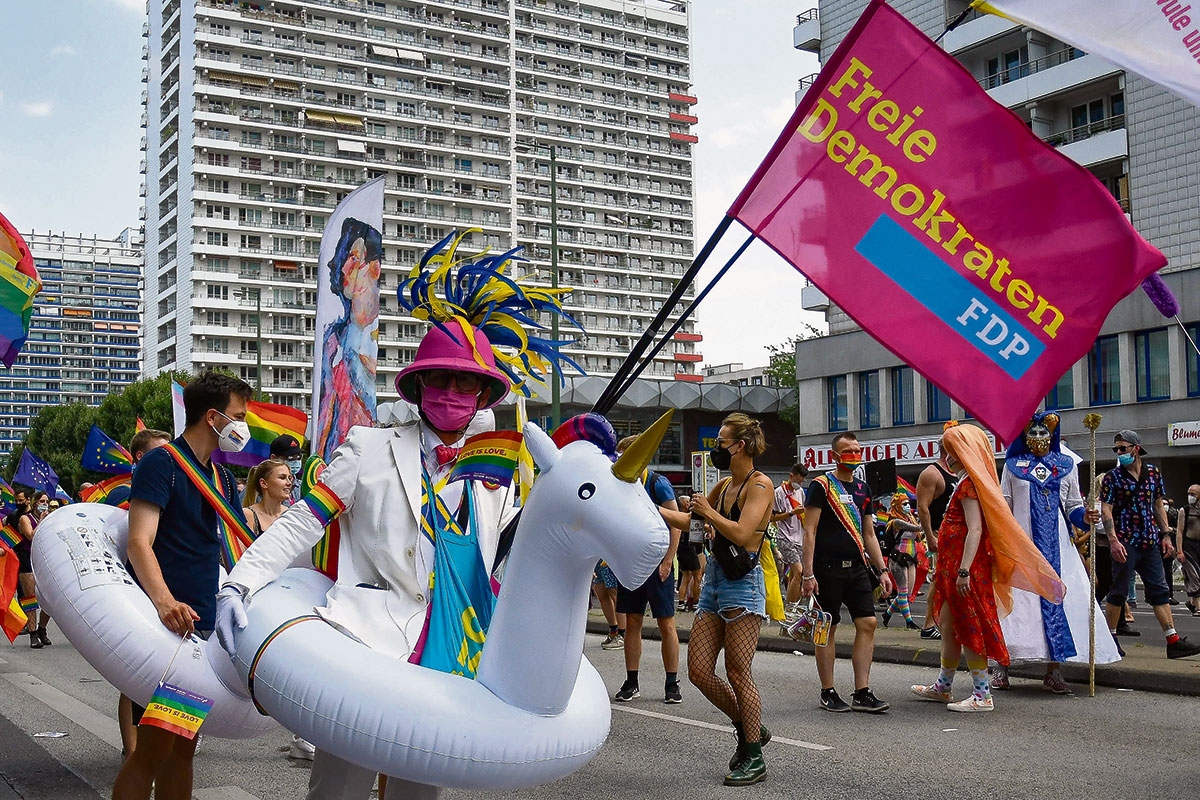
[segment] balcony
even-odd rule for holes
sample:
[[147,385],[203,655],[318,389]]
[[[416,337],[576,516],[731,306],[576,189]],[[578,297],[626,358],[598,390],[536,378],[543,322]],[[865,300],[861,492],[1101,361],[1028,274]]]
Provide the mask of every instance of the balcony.
[[[951,54],[957,54],[1004,35],[1020,27],[1015,23],[1003,17],[976,11],[971,12],[955,29],[946,33],[942,41],[944,49]],[[947,20],[947,24],[953,21],[957,14]]]
[[819,54],[821,42],[821,35],[819,15],[819,9],[813,8],[798,15],[793,35],[795,49]]
[[1124,115],[1114,115],[1109,118],[1051,135],[1045,138],[1048,143],[1058,148],[1060,152],[1083,166],[1091,166],[1119,159],[1127,158],[1129,153],[1128,139]]
[[979,81],[993,99],[1009,108],[1014,108],[1120,73],[1119,67],[1097,56],[1085,53],[1075,48],[1067,49],[1002,70]]
[[801,291],[801,300],[802,308],[806,311],[810,311],[823,312],[828,310],[830,306],[828,298],[819,288],[811,284],[806,284]]
[[814,85],[820,73],[813,73],[799,80],[797,90],[794,98],[796,105],[799,105],[807,91]]

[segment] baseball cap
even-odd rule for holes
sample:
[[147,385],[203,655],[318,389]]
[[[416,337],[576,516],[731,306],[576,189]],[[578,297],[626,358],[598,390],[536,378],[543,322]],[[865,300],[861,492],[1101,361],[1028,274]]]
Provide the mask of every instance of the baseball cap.
[[1118,432],[1114,438],[1114,444],[1117,442],[1124,442],[1137,447],[1141,454],[1145,455],[1147,451],[1142,445],[1142,440],[1140,436],[1136,431],[1129,429],[1125,429]]
[[282,434],[274,439],[270,447],[270,454],[286,460],[302,457],[302,451],[298,440],[293,436],[289,434]]

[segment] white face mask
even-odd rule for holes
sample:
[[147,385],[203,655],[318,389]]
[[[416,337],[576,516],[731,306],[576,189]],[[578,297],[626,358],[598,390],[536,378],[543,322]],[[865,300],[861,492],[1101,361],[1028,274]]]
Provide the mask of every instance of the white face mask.
[[250,436],[249,425],[244,421],[236,421],[231,419],[222,412],[217,412],[229,422],[219,432],[213,427],[214,432],[218,437],[218,447],[223,452],[235,453],[242,451],[248,443]]
[[1194,504],[1200,502],[1200,496],[1194,495],[1189,495],[1189,503]]
[[48,504],[38,504],[37,507],[38,512],[43,513],[48,512],[49,508]]

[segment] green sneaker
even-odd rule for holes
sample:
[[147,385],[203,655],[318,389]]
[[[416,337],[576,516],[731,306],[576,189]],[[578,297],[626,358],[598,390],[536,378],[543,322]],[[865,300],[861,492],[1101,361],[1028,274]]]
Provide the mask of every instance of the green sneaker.
[[762,742],[756,743],[746,743],[744,747],[745,757],[724,779],[724,786],[748,786],[764,780],[766,773],[766,766],[762,756]]

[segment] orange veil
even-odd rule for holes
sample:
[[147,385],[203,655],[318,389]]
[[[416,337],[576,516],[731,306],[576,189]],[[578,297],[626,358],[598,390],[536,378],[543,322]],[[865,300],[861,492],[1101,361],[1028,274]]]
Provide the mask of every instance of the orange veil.
[[983,430],[973,425],[965,424],[947,428],[942,437],[943,448],[960,462],[972,480],[976,489],[993,554],[992,575],[997,604],[1001,616],[1007,616],[1012,610],[1012,587],[1038,594],[1051,603],[1061,604],[1067,588],[1053,568],[1018,524],[1004,499],[999,485],[992,446]]

